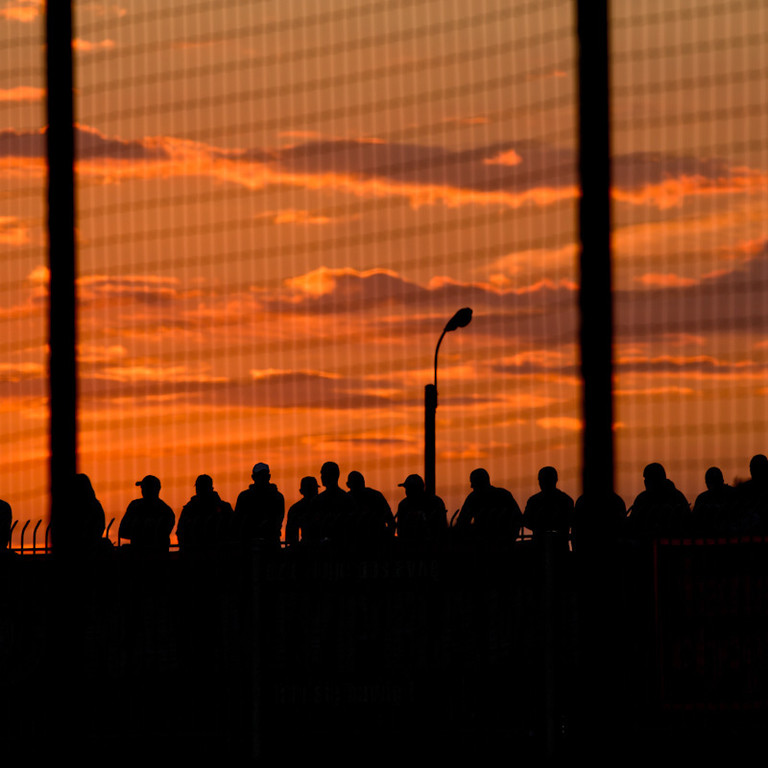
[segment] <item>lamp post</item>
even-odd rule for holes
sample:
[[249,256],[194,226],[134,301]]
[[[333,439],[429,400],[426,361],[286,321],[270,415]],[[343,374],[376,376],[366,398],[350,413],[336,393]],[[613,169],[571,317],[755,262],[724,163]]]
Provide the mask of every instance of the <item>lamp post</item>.
[[472,308],[465,307],[457,311],[445,326],[435,348],[434,361],[434,382],[425,386],[425,438],[424,456],[425,464],[424,477],[426,494],[435,494],[435,469],[436,459],[435,436],[435,425],[437,402],[437,369],[439,348],[446,333],[465,327],[469,324],[472,318]]

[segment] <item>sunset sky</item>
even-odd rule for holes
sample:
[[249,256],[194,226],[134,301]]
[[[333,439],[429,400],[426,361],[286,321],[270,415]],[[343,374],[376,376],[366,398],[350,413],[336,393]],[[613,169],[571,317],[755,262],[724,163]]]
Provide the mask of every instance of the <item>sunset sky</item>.
[[[257,461],[267,461],[288,505],[298,498],[299,479],[335,459],[344,475],[356,468],[396,506],[406,474],[423,471],[423,388],[431,380],[433,350],[445,322],[463,305],[474,308],[472,325],[446,336],[440,351],[436,487],[452,513],[469,490],[468,472],[481,465],[522,504],[536,489],[536,471],[548,463],[560,469],[560,486],[574,497],[580,493],[580,388],[577,341],[576,38],[572,1],[448,0],[223,0],[219,2],[75,2],[80,418],[80,470],[89,474],[109,518],[120,518],[144,474],[156,474],[177,517],[199,473],[208,472],[223,497],[234,501]],[[659,460],[690,501],[704,488],[704,470],[718,464],[729,481],[746,475],[750,456],[767,452],[768,306],[763,298],[768,280],[768,9],[764,2],[613,0],[612,47],[617,489],[629,504],[642,487],[642,466]],[[0,29],[6,53],[0,66],[0,247],[5,279],[0,298],[0,493],[21,520],[43,517],[47,503],[46,267],[43,24],[41,0],[0,0]]]

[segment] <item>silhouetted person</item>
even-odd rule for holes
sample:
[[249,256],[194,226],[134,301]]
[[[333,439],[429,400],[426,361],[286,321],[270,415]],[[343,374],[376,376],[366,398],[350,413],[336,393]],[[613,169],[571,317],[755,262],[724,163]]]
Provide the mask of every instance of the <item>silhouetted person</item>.
[[167,552],[170,545],[170,536],[175,523],[175,513],[159,496],[161,485],[160,481],[156,476],[148,475],[135,484],[141,488],[142,498],[131,501],[120,524],[118,536],[122,539],[129,540],[134,551],[149,553]]
[[578,497],[574,506],[571,537],[573,552],[598,554],[601,548],[610,547],[626,535],[627,517],[626,505],[622,497],[614,492],[594,494],[590,497],[585,494]]
[[235,513],[241,541],[246,542],[258,541],[279,548],[285,511],[284,497],[272,482],[269,466],[261,462],[254,465],[252,472],[252,484],[239,494],[235,508]]
[[661,464],[654,462],[646,466],[643,473],[645,490],[638,495],[631,507],[628,522],[629,533],[633,536],[643,539],[665,536],[680,536],[690,529],[691,517],[689,504],[686,498],[667,477],[665,469]]
[[352,536],[355,542],[363,546],[380,546],[394,537],[395,529],[395,521],[389,504],[381,492],[373,488],[366,486],[364,477],[359,471],[353,471],[348,474],[347,483],[349,493],[354,503],[354,514]]
[[476,539],[488,543],[511,544],[518,538],[522,521],[522,513],[517,502],[508,490],[491,485],[489,474],[484,468],[477,468],[470,473],[469,479],[472,490],[467,496],[456,521],[456,528],[464,533],[470,533]]
[[10,548],[12,527],[12,509],[9,503],[0,499],[0,557],[8,557],[13,554]]
[[311,532],[306,530],[306,521],[313,499],[317,497],[319,489],[318,482],[314,476],[304,476],[301,481],[299,490],[302,498],[291,506],[288,511],[285,533],[285,541],[288,546],[296,546],[299,542],[311,543]]
[[567,549],[570,529],[572,524],[574,504],[573,499],[567,494],[557,488],[558,476],[556,469],[550,465],[540,469],[538,475],[539,492],[530,497],[527,502],[523,518],[523,525],[532,531],[534,542],[540,543],[545,535],[550,535],[554,544],[557,549]]
[[60,507],[55,517],[51,532],[54,549],[58,554],[83,556],[87,557],[108,549],[112,546],[103,536],[105,528],[105,516],[103,508],[96,496],[89,477],[83,473],[73,476],[71,490],[65,506]]
[[321,483],[325,489],[312,500],[308,514],[306,518],[305,529],[310,540],[320,543],[337,545],[347,543],[349,536],[349,528],[353,521],[354,507],[352,499],[339,485],[340,469],[337,463],[328,461],[322,465],[320,473]]
[[447,521],[447,514],[444,502],[438,495],[426,493],[424,481],[418,474],[411,474],[399,486],[405,488],[405,497],[399,502],[396,517],[396,528],[398,540],[408,545],[424,546],[436,543],[444,536],[448,526]]
[[693,506],[693,531],[697,534],[706,536],[711,535],[725,535],[738,532],[741,527],[736,507],[737,497],[736,489],[725,483],[722,471],[717,467],[710,467],[705,474],[705,482],[707,490],[697,496]]
[[196,478],[195,485],[196,492],[182,509],[177,528],[177,535],[180,551],[189,553],[210,550],[220,543],[228,527],[232,522],[233,510],[229,502],[224,501],[214,489],[212,478],[206,474],[201,474]]
[[762,454],[757,454],[749,461],[750,479],[737,486],[740,521],[743,533],[768,533],[768,457]]

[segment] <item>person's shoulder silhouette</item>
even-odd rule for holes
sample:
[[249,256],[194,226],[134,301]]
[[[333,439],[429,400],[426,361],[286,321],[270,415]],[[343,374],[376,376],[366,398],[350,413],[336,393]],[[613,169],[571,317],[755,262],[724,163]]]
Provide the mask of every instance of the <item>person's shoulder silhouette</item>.
[[54,519],[51,534],[54,550],[59,554],[83,556],[87,557],[101,551],[110,546],[108,540],[103,538],[105,527],[105,514],[102,506],[97,498],[89,476],[79,472],[73,477],[66,505],[62,505]]
[[382,545],[394,535],[394,517],[389,504],[384,495],[378,490],[366,485],[364,476],[358,471],[353,471],[348,474],[346,483],[354,506],[353,517],[350,533],[355,542],[362,546],[377,546]]
[[523,516],[523,523],[533,534],[535,541],[545,534],[552,534],[558,539],[567,543],[573,516],[574,503],[571,497],[557,487],[558,479],[557,470],[551,466],[545,466],[539,470],[538,476],[539,492],[533,495],[528,499]]
[[572,545],[575,553],[595,552],[604,547],[609,547],[626,535],[627,509],[623,498],[614,491],[609,490],[580,495],[574,505],[572,528]]
[[398,486],[404,488],[405,497],[399,502],[396,515],[396,535],[399,542],[410,547],[434,546],[440,542],[448,528],[446,507],[441,497],[426,492],[424,480],[417,474],[411,474]]
[[506,488],[492,486],[488,471],[482,467],[471,471],[469,478],[471,489],[463,504],[456,521],[456,528],[460,531],[471,533],[480,540],[496,544],[506,544],[514,542],[518,537],[522,521],[522,512],[513,495]]
[[239,529],[239,536],[243,542],[260,541],[268,545],[279,547],[282,531],[282,526],[285,515],[285,502],[282,494],[271,480],[270,466],[262,461],[253,466],[251,475],[252,481],[251,485],[239,494],[235,508],[235,515]]
[[3,557],[8,557],[12,556],[11,543],[13,520],[12,506],[5,500],[0,500],[0,552]]
[[134,485],[141,488],[142,497],[130,502],[120,524],[118,534],[120,538],[128,540],[134,550],[157,552],[168,551],[170,544],[170,535],[175,524],[175,513],[160,497],[161,483],[156,476],[148,475]]
[[652,538],[660,536],[678,536],[690,531],[690,506],[684,495],[667,476],[665,468],[659,462],[653,462],[645,466],[643,473],[645,489],[635,499],[630,509],[628,524],[632,535],[643,538]]
[[320,543],[337,545],[346,544],[354,516],[354,503],[350,495],[339,486],[340,474],[340,466],[334,461],[327,461],[321,466],[320,475],[320,481],[324,488],[311,502],[308,518],[309,534],[311,539]]
[[737,499],[742,532],[747,533],[768,533],[768,458],[763,454],[756,454],[751,459],[749,464],[750,478],[737,486]]
[[705,474],[705,480],[706,490],[697,495],[692,508],[693,526],[694,532],[700,535],[724,535],[737,532],[739,527],[736,505],[737,497],[736,489],[726,483],[722,471],[719,467],[709,467]]
[[230,504],[221,498],[218,492],[214,490],[213,478],[206,474],[201,474],[195,480],[195,493],[184,506],[179,517],[176,534],[181,552],[186,552],[210,549],[221,541],[233,515],[233,510]]
[[299,491],[302,498],[293,504],[288,511],[285,532],[285,541],[288,546],[295,546],[301,543],[308,544],[312,543],[312,526],[308,520],[312,502],[319,492],[319,486],[315,476],[306,476],[301,479]]

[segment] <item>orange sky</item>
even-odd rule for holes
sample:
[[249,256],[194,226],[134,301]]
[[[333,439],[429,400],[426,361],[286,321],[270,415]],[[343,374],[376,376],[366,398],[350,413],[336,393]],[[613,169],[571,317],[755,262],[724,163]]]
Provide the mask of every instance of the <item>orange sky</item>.
[[[451,512],[461,504],[470,470],[482,465],[522,503],[535,489],[536,470],[546,463],[559,467],[563,490],[578,495],[580,430],[576,302],[575,47],[571,2],[327,2],[316,4],[223,2],[215,9],[190,3],[76,2],[81,470],[89,474],[110,518],[121,516],[141,476],[156,473],[177,515],[201,472],[209,472],[222,496],[234,501],[256,461],[268,461],[288,503],[297,499],[299,478],[336,459],[344,473],[357,468],[396,505],[406,473],[422,471],[423,386],[430,381],[434,346],[446,320],[461,306],[474,307],[473,324],[446,337],[440,352],[437,484]],[[628,503],[640,489],[643,464],[660,460],[690,500],[702,489],[705,468],[717,463],[729,479],[746,474],[750,455],[765,451],[765,399],[768,392],[768,315],[761,297],[768,275],[765,55],[759,37],[768,13],[757,4],[721,12],[703,2],[613,2],[613,63],[617,484]],[[37,0],[0,0],[0,29],[8,52],[0,71],[0,254],[7,269],[0,304],[0,425],[5,453],[0,488],[20,520],[44,514],[46,489],[45,270],[42,27]]]

